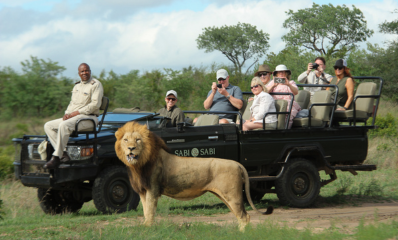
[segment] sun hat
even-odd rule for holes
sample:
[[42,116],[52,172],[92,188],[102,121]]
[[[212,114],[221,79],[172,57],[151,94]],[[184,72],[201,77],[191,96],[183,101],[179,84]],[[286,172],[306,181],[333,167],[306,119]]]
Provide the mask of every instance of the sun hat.
[[167,97],[172,94],[173,95],[177,98],[177,92],[173,90],[169,90],[166,94],[166,98]]
[[281,65],[276,66],[276,68],[274,72],[273,71],[273,76],[276,76],[276,73],[280,71],[285,71],[289,73],[289,75],[291,75],[291,71],[289,69],[288,70],[286,66],[281,64]]
[[342,59],[338,59],[340,60],[337,60],[334,66],[335,67],[340,67],[338,68],[347,67],[347,63],[346,60]]
[[218,80],[220,78],[226,79],[229,75],[227,71],[225,69],[221,69],[217,71],[217,77],[216,79]]
[[268,65],[264,64],[262,65],[260,65],[258,70],[254,75],[254,76],[258,76],[258,73],[263,72],[271,72],[270,67]]

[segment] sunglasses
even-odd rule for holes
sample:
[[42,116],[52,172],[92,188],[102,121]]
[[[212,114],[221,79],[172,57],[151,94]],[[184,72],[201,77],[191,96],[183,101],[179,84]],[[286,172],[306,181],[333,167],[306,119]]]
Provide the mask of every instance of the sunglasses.
[[263,73],[258,73],[259,78],[260,77],[263,76],[267,76],[268,74],[268,72],[261,72]]
[[344,67],[334,67],[335,70],[340,69],[338,70],[342,70]]
[[167,100],[172,101],[176,101],[176,98],[167,98]]
[[218,81],[225,81],[227,79],[219,78]]
[[259,87],[258,83],[257,85],[252,86],[251,89]]

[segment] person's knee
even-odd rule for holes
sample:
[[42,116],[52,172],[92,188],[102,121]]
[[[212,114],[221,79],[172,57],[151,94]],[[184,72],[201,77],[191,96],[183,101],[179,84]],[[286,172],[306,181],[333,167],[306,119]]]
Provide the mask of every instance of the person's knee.
[[219,122],[221,124],[229,124],[230,122],[228,120],[224,119],[220,119]]

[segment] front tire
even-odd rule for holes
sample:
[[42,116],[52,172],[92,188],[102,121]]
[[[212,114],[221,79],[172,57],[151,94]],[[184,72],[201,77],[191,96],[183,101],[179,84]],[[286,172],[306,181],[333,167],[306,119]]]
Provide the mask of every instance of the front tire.
[[78,212],[82,207],[84,203],[85,202],[81,202],[73,200],[69,200],[63,196],[66,193],[70,193],[51,189],[38,188],[38,197],[40,204],[40,206],[45,213],[55,215],[55,214],[70,213]]
[[285,171],[281,178],[277,179],[275,183],[277,195],[282,205],[287,205],[287,206],[303,208],[311,206],[314,202],[318,196],[320,191],[320,180],[319,173],[317,169],[310,161],[303,159],[293,159],[287,163],[285,167]]
[[94,185],[92,191],[93,200],[95,205],[98,210],[104,213],[121,213],[130,210],[135,210],[138,205],[140,200],[139,196],[132,188],[129,179],[126,167],[122,166],[113,166],[103,170],[95,180]]

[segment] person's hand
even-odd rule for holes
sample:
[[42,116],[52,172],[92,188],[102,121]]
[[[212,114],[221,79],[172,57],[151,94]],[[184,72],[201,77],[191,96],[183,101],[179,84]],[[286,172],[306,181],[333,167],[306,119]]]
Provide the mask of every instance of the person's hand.
[[251,96],[248,100],[248,102],[250,102],[254,100],[253,96],[252,98]]
[[338,108],[336,110],[343,111],[347,110],[343,108]]
[[65,114],[63,117],[63,119],[64,121],[68,119],[69,118],[68,115],[70,114]]
[[313,64],[312,63],[308,63],[307,69],[307,73],[308,75],[311,71],[313,67]]
[[211,88],[213,92],[214,94],[217,90],[217,86],[216,82],[214,82],[213,81],[212,86]]
[[65,114],[63,117],[63,119],[64,121],[69,119],[80,114],[78,111],[75,111],[69,114]]
[[286,78],[285,79],[285,83],[282,84],[285,84],[283,85],[290,86],[289,80]]
[[218,91],[221,95],[225,96],[225,97],[229,95],[229,94],[224,87],[223,85],[222,88],[217,88]]

